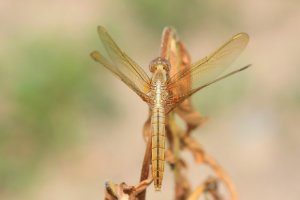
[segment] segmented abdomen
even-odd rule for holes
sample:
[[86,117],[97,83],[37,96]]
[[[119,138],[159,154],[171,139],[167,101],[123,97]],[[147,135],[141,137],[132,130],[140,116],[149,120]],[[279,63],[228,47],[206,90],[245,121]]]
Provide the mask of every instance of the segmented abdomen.
[[161,106],[155,106],[152,110],[151,124],[152,138],[152,171],[155,189],[160,190],[161,188],[164,170],[165,150],[165,115],[164,108]]

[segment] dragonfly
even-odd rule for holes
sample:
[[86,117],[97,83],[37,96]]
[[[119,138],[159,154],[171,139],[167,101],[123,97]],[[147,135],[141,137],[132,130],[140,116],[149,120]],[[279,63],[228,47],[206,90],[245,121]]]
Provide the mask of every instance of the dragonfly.
[[[107,69],[131,89],[144,101],[149,105],[151,116],[151,134],[150,138],[152,143],[151,161],[152,169],[152,174],[155,190],[160,191],[162,186],[162,182],[164,173],[165,147],[165,142],[166,132],[165,128],[167,121],[166,119],[169,113],[185,100],[198,91],[212,84],[246,69],[252,65],[247,65],[224,75],[221,74],[227,69],[246,47],[249,40],[248,33],[240,33],[235,35],[219,48],[211,54],[183,69],[170,76],[170,72],[171,66],[169,60],[162,57],[158,57],[151,61],[149,65],[150,76],[132,59],[123,51],[122,51],[103,26],[98,26],[97,31],[104,47],[108,54],[108,58],[104,56],[98,51],[91,52],[91,57]],[[189,85],[188,89],[183,89],[183,85]]]

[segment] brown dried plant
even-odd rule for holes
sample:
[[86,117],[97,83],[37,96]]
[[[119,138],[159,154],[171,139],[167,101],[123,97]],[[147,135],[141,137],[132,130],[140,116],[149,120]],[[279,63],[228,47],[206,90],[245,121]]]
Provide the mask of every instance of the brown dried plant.
[[[219,189],[219,184],[223,183],[229,194],[231,200],[238,200],[235,188],[230,178],[222,168],[202,147],[192,136],[190,132],[204,124],[207,119],[201,116],[194,108],[189,97],[175,108],[167,117],[166,130],[167,142],[169,147],[165,153],[165,159],[173,170],[175,185],[175,200],[196,200],[204,195],[208,195],[215,200],[224,200],[220,194]],[[134,186],[130,186],[125,183],[116,184],[109,182],[106,183],[105,192],[105,200],[125,199],[132,200],[145,200],[147,187],[152,183],[152,176],[150,172],[151,162],[151,130],[150,132],[151,114],[149,110],[148,118],[144,124],[143,133],[146,143],[146,148],[140,176],[140,180],[138,184]],[[191,63],[190,57],[183,44],[177,37],[175,31],[171,28],[166,28],[163,34],[161,48],[161,57],[167,59],[171,63],[170,76],[183,69],[189,67]],[[206,165],[212,169],[214,173],[214,177],[209,177],[195,188],[192,187],[187,178],[187,165],[185,161],[180,155],[183,150],[189,150],[194,158],[195,163],[199,165]],[[181,128],[175,121],[175,115],[179,116],[185,123],[185,128]],[[180,90],[190,90],[190,81],[182,82]]]

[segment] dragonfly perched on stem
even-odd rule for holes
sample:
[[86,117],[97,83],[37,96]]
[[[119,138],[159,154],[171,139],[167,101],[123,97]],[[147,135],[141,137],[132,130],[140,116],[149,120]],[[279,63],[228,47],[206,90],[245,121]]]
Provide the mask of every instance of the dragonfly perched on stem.
[[[158,192],[161,188],[164,171],[165,147],[165,124],[167,115],[178,105],[193,94],[202,89],[216,82],[241,71],[247,69],[250,65],[241,68],[224,75],[220,76],[231,64],[239,55],[244,49],[248,43],[249,37],[246,33],[240,33],[234,36],[213,53],[193,64],[189,68],[185,68],[170,76],[170,62],[166,59],[159,57],[150,62],[149,69],[152,74],[151,79],[142,68],[123,51],[117,45],[103,26],[98,26],[98,33],[103,44],[109,56],[109,60],[96,50],[91,53],[91,57],[96,61],[100,63],[128,86],[149,105],[151,113],[152,164],[152,172],[155,188]],[[183,89],[183,86],[189,85]]]

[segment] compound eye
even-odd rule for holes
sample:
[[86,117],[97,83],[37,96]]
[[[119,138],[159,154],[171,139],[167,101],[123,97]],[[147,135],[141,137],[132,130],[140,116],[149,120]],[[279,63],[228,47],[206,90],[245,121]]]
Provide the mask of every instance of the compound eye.
[[169,65],[168,64],[164,64],[163,67],[164,70],[168,72],[170,69],[169,70]]
[[156,65],[152,64],[148,66],[150,67],[149,68],[150,72],[154,73],[156,71],[157,67]]

